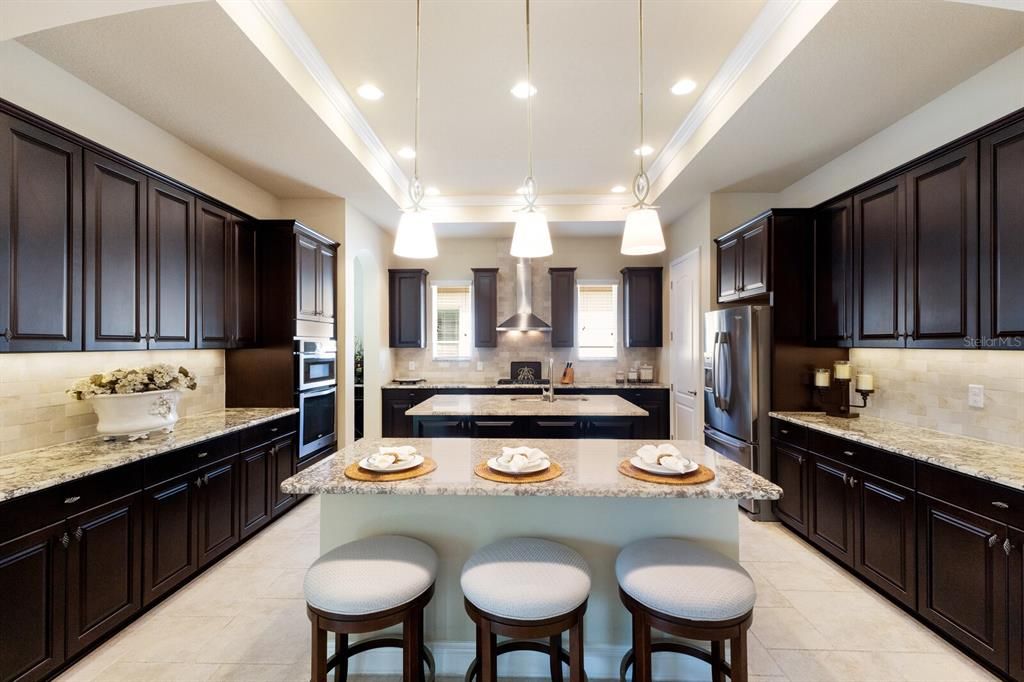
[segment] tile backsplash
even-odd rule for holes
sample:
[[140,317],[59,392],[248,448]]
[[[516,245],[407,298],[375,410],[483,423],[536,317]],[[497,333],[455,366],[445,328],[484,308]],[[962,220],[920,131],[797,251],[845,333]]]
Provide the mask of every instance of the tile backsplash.
[[[850,360],[857,372],[868,372],[875,376],[876,390],[863,414],[937,430],[1020,447],[1024,446],[1024,352],[1014,351],[901,349],[851,349]],[[967,401],[969,384],[984,385],[985,402],[983,408],[968,407]]]
[[133,367],[157,363],[166,363],[184,366],[197,374],[198,386],[195,391],[186,391],[179,406],[180,416],[223,408],[225,403],[224,352],[220,350],[182,350],[176,351],[88,352],[64,353],[0,354],[0,455],[84,438],[95,435],[96,416],[87,401],[74,401],[64,391],[76,380],[94,373],[107,371],[120,367]]

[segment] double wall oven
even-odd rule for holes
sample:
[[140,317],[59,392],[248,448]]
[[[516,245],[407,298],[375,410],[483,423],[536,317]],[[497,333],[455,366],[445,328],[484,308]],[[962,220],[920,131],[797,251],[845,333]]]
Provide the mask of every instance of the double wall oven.
[[294,356],[296,396],[296,405],[299,409],[299,460],[311,456],[337,440],[337,406],[336,402],[338,362],[336,341],[327,339],[296,338]]

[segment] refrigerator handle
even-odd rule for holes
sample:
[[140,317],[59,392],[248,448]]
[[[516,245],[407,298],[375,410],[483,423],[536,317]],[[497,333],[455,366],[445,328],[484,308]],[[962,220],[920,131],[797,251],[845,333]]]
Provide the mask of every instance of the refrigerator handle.
[[719,343],[718,338],[718,334],[716,331],[713,343],[712,354],[712,371],[711,384],[713,401],[716,408],[719,408],[718,377],[718,349]]
[[[713,378],[715,391],[716,405],[719,409],[728,411],[731,398],[731,373],[728,364],[729,357],[728,348],[728,332],[716,332],[715,339],[715,349],[713,361],[715,370]],[[725,374],[729,379],[729,390],[727,393],[723,388],[723,369]]]

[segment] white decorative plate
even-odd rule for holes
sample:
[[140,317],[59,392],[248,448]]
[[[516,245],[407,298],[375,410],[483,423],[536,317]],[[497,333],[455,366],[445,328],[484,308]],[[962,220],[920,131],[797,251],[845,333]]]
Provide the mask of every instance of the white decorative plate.
[[658,475],[683,475],[697,470],[700,466],[691,460],[687,460],[689,464],[684,471],[680,471],[662,466],[657,464],[646,464],[639,456],[635,456],[630,459],[630,462],[633,466],[646,472]]
[[528,465],[518,470],[513,470],[509,465],[501,464],[498,460],[498,456],[487,460],[488,467],[493,470],[502,473],[512,475],[520,475],[536,473],[546,470],[550,467],[550,459],[543,459]]
[[379,467],[374,465],[369,462],[369,457],[363,458],[359,463],[359,467],[366,470],[381,473],[388,473],[404,471],[414,468],[420,465],[424,462],[424,457],[416,453],[410,460],[402,462],[397,462],[388,467]]

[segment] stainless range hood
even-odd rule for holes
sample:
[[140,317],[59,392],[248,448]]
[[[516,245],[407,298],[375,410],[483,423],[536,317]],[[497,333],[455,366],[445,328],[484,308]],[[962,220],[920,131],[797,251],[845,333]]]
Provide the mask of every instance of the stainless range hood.
[[532,313],[532,267],[529,259],[520,258],[517,263],[515,281],[516,292],[517,312],[509,318],[497,326],[497,331],[532,331],[551,332],[551,326]]

